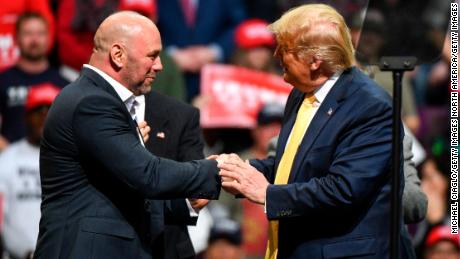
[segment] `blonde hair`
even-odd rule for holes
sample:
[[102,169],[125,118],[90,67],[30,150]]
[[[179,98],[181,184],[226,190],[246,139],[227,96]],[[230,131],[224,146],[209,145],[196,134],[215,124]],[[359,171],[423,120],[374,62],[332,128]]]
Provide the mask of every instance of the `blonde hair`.
[[327,5],[321,4],[307,4],[292,9],[283,14],[281,18],[269,25],[269,29],[273,31],[276,37],[278,44],[277,51],[285,49],[294,53],[299,57],[313,56],[323,61],[322,65],[325,70],[331,73],[351,67],[355,64],[354,51],[349,30],[342,16],[333,8]]

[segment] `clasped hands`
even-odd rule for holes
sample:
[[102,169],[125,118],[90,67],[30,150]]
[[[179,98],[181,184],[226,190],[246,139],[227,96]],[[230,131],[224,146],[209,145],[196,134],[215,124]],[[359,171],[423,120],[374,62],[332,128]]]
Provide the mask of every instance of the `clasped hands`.
[[[248,161],[243,161],[237,154],[222,154],[220,155],[213,155],[207,158],[210,159],[215,159],[218,163],[218,167],[220,170],[219,174],[222,180],[222,186],[224,190],[235,195],[243,195],[251,201],[260,204],[265,204],[266,191],[269,184],[264,175],[251,166]],[[203,199],[189,199],[192,207],[198,211],[209,203],[209,200]],[[145,121],[139,123],[139,128],[144,141],[145,143],[149,138],[150,128]]]
[[264,175],[257,170],[257,169],[250,165],[248,160],[244,161],[238,156],[235,154],[222,154],[220,155],[214,155],[207,158],[210,159],[215,159],[218,163],[218,167],[220,170],[219,174],[222,180],[222,188],[229,193],[236,195],[243,195],[251,201],[260,204],[265,204],[266,191],[269,184]]

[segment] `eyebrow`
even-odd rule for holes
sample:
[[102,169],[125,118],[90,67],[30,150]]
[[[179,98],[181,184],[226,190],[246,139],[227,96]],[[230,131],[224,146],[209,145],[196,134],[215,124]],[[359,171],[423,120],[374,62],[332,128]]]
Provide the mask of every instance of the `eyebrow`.
[[159,55],[160,51],[158,50],[154,50],[156,51],[152,51],[148,53],[148,56],[155,56]]

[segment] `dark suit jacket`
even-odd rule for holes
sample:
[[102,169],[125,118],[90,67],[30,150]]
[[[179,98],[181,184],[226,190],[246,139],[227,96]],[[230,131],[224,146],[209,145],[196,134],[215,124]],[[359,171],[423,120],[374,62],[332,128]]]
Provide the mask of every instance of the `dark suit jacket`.
[[42,215],[35,258],[61,258],[151,258],[149,243],[148,215],[146,214],[144,198],[169,199],[190,197],[217,198],[219,193],[219,180],[217,174],[216,162],[204,160],[182,163],[156,157],[146,150],[141,144],[136,131],[136,126],[125,106],[114,90],[105,80],[92,70],[84,68],[80,77],[61,91],[50,110],[45,125],[40,157],[40,169],[43,199],[41,209]]
[[[145,120],[151,128],[150,138],[146,144],[146,148],[155,155],[162,157],[179,161],[190,161],[204,158],[203,149],[204,146],[199,125],[199,110],[187,104],[183,103],[165,95],[153,91],[146,96]],[[151,232],[154,233],[153,253],[155,258],[165,258],[169,259],[180,258],[194,258],[195,254],[188,232],[187,225],[195,225],[197,217],[190,217],[190,213],[184,199],[176,199],[174,200],[150,200],[151,226]]]
[[[267,191],[266,202],[267,216],[269,220],[279,220],[279,245],[278,258],[365,258],[389,258],[390,214],[390,180],[392,128],[392,106],[391,99],[385,91],[357,69],[353,68],[344,71],[317,111],[302,141],[295,158],[287,185],[270,185]],[[254,160],[250,163],[260,171],[273,183],[278,165],[283,153],[299,107],[305,95],[294,88],[286,104],[284,120],[277,147],[276,156],[263,160]],[[402,239],[408,241],[404,232]],[[410,258],[406,255],[400,258]]]

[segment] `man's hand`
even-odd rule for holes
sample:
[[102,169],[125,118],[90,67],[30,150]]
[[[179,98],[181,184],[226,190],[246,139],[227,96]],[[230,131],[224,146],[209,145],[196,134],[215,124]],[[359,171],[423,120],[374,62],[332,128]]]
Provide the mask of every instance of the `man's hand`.
[[264,175],[251,166],[248,161],[244,162],[240,159],[229,159],[222,163],[217,166],[221,169],[220,173],[219,173],[223,180],[222,183],[222,187],[226,190],[234,194],[236,192],[240,193],[246,197],[253,202],[260,204],[265,204],[266,191],[269,184]]
[[146,120],[138,123],[138,126],[140,130],[142,137],[144,141],[144,143],[148,141],[149,137],[149,133],[151,129],[147,124]]
[[212,155],[209,156],[205,159],[210,159],[215,160],[219,163],[218,164],[224,163],[226,161],[230,159],[237,161],[243,161],[237,154],[231,153],[232,154],[228,154]]
[[171,56],[180,69],[184,72],[188,72],[195,73],[199,72],[201,68],[201,63],[196,60],[195,56],[194,51],[187,48],[183,49],[178,49],[173,52]]
[[210,201],[207,199],[188,199],[190,203],[190,204],[195,211],[198,212],[207,205]]

